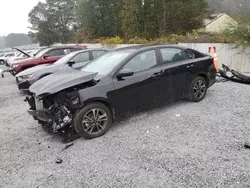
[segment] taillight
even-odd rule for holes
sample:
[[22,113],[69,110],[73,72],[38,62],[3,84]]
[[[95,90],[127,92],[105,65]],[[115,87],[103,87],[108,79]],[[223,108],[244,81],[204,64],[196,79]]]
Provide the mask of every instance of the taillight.
[[219,72],[219,68],[218,61],[217,57],[211,57],[212,60],[217,73]]

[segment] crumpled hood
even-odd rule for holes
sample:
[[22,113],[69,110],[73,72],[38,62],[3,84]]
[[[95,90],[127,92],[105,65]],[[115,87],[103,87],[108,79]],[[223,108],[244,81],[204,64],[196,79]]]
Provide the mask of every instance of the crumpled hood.
[[20,72],[20,73],[15,76],[16,77],[26,76],[29,75],[37,73],[39,71],[44,71],[48,70],[49,71],[47,72],[51,72],[49,70],[51,69],[53,69],[53,65],[49,64],[45,64],[43,65],[39,65],[25,70]]
[[54,94],[65,89],[72,87],[79,84],[88,82],[94,79],[97,74],[98,73],[93,73],[80,71],[72,69],[72,71],[60,71],[45,77],[41,79],[36,82],[29,88],[30,92],[35,94],[37,96],[49,95]]

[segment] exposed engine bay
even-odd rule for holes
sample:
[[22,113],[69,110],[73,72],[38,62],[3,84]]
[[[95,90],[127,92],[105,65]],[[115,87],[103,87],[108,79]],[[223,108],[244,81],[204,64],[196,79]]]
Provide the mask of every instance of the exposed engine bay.
[[78,108],[80,108],[80,99],[78,93],[78,91],[74,91],[69,93],[65,91],[58,93],[58,94],[47,97],[41,100],[38,100],[34,95],[32,96],[28,96],[26,99],[30,106],[32,111],[36,111],[37,115],[38,116],[34,116],[36,114],[31,114],[33,115],[34,119],[38,120],[40,123],[49,124],[54,132],[57,132],[63,128],[67,126],[71,126],[73,118],[73,115]]
[[90,82],[87,84],[82,84],[66,90],[64,90],[58,93],[50,95],[41,99],[38,99],[34,94],[30,93],[28,97],[24,100],[28,102],[30,106],[30,110],[28,111],[33,117],[36,120],[41,124],[45,125],[45,124],[49,126],[55,133],[60,131],[61,130],[66,127],[72,127],[74,113],[83,106],[80,99],[79,93],[78,91],[87,87],[88,87],[94,83]]

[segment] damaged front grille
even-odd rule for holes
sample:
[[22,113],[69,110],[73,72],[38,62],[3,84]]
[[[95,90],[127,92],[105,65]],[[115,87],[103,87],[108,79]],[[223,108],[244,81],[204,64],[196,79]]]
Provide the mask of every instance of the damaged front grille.
[[[43,121],[46,119],[46,123],[49,124],[53,132],[57,132],[67,126],[71,126],[73,118],[73,115],[75,112],[81,105],[79,94],[77,90],[73,91],[72,90],[69,92],[63,91],[57,94],[48,96],[40,100],[34,95],[30,94],[26,99],[30,106],[30,110],[35,111],[32,115],[36,114],[34,115],[38,116],[33,118]],[[43,117],[46,115],[47,119]]]

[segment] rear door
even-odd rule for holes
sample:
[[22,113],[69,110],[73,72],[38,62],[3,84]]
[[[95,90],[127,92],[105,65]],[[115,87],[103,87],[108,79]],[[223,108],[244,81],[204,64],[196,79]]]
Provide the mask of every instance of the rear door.
[[[166,101],[167,99],[172,101],[181,98],[186,97],[188,93],[188,89],[190,84],[190,76],[188,73],[188,69],[192,67],[192,62],[187,55],[182,49],[178,48],[171,47],[167,47],[165,48],[160,48],[158,49],[162,59],[163,78],[162,79],[163,97],[164,97]],[[166,84],[170,86],[171,87],[165,87]]]
[[148,51],[142,52],[137,55],[127,62],[121,69],[128,69],[135,73],[133,74],[135,75],[121,79],[114,77],[113,80],[115,92],[114,102],[115,108],[122,112],[142,106],[155,101],[161,96],[159,81],[161,74],[162,70],[156,55],[156,51],[154,49]]
[[[198,74],[199,75],[205,76],[209,84],[210,81],[214,82],[216,78],[216,70],[213,63],[212,59],[209,55],[203,54],[197,51],[190,49],[186,49],[185,51],[188,56],[192,59],[192,62],[189,67],[188,70],[189,77],[191,81],[196,78]],[[208,86],[209,88],[209,85]]]

